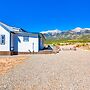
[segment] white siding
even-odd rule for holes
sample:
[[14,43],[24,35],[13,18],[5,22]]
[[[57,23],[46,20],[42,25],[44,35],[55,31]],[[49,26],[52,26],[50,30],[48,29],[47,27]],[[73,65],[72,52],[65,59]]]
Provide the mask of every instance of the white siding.
[[10,51],[10,33],[1,26],[0,27],[0,35],[3,35],[1,34],[5,35],[5,45],[1,45],[0,43],[0,51]]
[[[28,51],[34,52],[32,51],[37,52],[39,51],[39,45],[38,38],[29,37],[29,42],[24,42],[23,40],[23,36],[18,36],[18,40],[19,38],[18,43],[18,52],[30,52]],[[33,44],[34,42],[34,46],[33,48]],[[33,51],[33,49],[34,49],[34,50]]]
[[10,40],[10,32],[9,32],[6,30],[1,26],[0,27],[0,35],[5,35],[5,45],[0,45],[0,51],[10,51],[10,42],[11,44],[11,48],[14,48],[14,51],[19,52],[34,52],[32,51],[37,52],[40,50],[38,49],[43,49],[44,45],[43,47],[43,42],[41,39],[40,42],[38,36],[34,37],[33,36],[29,37],[29,42],[24,42],[23,40],[23,36],[21,36],[17,34],[11,34],[11,43]]

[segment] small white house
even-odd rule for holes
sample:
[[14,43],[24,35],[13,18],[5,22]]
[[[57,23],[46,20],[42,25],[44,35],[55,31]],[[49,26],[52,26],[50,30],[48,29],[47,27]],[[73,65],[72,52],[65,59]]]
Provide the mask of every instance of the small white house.
[[45,40],[44,36],[40,33],[30,33],[20,28],[12,27],[5,24],[1,22],[0,23],[0,55],[9,55],[13,54],[11,55],[16,54],[28,54],[34,52],[38,52],[44,48],[44,40]]

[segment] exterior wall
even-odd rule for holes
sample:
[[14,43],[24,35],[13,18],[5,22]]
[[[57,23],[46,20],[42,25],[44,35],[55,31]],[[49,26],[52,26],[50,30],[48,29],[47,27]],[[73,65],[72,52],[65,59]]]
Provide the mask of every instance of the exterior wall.
[[10,51],[10,33],[1,26],[0,27],[0,35],[5,35],[5,45],[1,45],[0,43],[0,52],[5,51],[3,52],[7,51],[5,52]]
[[[25,53],[36,52],[36,53],[40,50],[44,48],[43,41],[43,40],[38,38],[38,35],[32,36],[29,37],[29,42],[24,42],[23,40],[23,36],[21,35],[16,34],[12,33],[11,33],[3,28],[4,27],[0,26],[0,35],[5,35],[5,45],[0,45],[0,55],[8,55],[12,54],[10,55],[21,53]],[[10,38],[11,36],[11,40]]]
[[[25,42],[23,41],[23,36],[18,36],[18,52],[33,52],[34,51],[34,52],[38,52],[39,51],[39,42],[38,42],[38,38],[35,38],[35,37],[29,37],[29,42]],[[33,43],[35,43],[33,44]],[[34,45],[34,46],[33,46]]]

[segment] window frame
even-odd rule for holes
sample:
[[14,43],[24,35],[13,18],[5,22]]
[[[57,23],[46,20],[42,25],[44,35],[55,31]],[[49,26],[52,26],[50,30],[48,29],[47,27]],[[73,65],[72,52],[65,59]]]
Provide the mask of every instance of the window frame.
[[29,36],[23,36],[23,42],[29,42]]
[[0,45],[5,45],[5,36],[6,35],[2,34],[0,36]]

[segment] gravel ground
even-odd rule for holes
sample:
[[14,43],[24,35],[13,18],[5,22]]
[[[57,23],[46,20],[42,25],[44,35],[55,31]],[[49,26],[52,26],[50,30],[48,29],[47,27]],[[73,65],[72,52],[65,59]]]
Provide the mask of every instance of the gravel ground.
[[23,61],[25,62],[21,64],[16,66],[16,67],[12,69],[7,73],[4,75],[0,75],[0,90],[90,90],[90,51],[78,50],[76,51],[59,51],[61,52],[57,54],[39,55],[31,55],[27,57],[30,59]]
[[23,61],[27,59],[27,57],[18,55],[18,57],[16,56],[0,56],[0,74],[6,74],[4,73],[8,72],[8,70],[14,67],[19,64],[23,63]]

